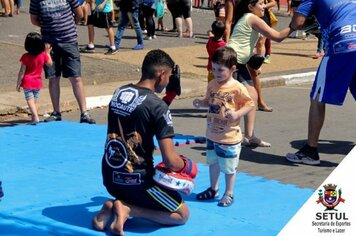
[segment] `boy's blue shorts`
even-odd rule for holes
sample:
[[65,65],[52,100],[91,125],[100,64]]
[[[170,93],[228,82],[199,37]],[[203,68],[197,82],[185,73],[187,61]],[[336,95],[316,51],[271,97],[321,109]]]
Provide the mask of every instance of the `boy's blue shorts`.
[[348,88],[356,101],[356,51],[347,53],[340,53],[334,54],[330,56],[326,55],[322,60],[319,66],[313,86],[310,95],[311,99],[315,99],[320,92],[319,101],[323,103],[337,105],[342,105],[345,99]]

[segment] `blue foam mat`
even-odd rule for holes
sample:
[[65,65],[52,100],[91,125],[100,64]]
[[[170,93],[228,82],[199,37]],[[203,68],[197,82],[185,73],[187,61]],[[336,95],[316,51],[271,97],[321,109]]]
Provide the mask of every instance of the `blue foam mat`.
[[[0,203],[0,235],[106,235],[91,229],[91,220],[103,203],[109,196],[102,184],[101,175],[101,162],[106,134],[106,126],[81,124],[68,122],[57,122],[53,123],[42,123],[36,126],[21,126],[0,128],[0,179],[3,183],[3,188],[5,195]],[[199,164],[199,174],[196,179],[196,187],[193,194],[184,198],[190,209],[191,215],[187,223],[183,226],[171,227],[163,227],[157,224],[141,219],[130,219],[125,225],[125,235],[182,235],[182,231],[189,235],[220,235],[224,234],[243,235],[276,235],[315,190],[309,189],[302,189],[292,185],[283,184],[273,180],[252,176],[242,173],[238,173],[235,186],[235,202],[231,207],[223,208],[217,206],[217,200],[203,202],[194,200],[196,193],[204,190],[208,185],[209,180],[208,167],[203,164]],[[224,190],[224,179],[222,175],[219,188]],[[195,136],[189,136],[193,141]]]

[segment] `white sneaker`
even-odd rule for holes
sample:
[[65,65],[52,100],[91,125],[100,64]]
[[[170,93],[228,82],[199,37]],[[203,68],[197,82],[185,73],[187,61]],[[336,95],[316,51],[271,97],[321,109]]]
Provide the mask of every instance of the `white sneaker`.
[[148,40],[152,40],[152,37],[151,36],[147,36],[143,39]]

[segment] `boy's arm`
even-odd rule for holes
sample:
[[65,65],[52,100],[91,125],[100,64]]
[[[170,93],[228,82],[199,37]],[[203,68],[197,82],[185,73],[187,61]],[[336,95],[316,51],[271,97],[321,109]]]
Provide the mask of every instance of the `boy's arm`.
[[195,108],[208,107],[209,103],[207,99],[196,99],[193,101],[193,105]]
[[23,64],[21,64],[20,70],[19,70],[17,82],[16,89],[19,93],[20,91],[20,86],[22,82],[26,69],[26,66]]

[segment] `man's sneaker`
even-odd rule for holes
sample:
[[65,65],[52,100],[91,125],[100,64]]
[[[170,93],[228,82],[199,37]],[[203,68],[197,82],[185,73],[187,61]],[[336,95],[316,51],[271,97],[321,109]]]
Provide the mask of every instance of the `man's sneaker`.
[[82,53],[95,53],[95,47],[91,48],[87,45],[85,48],[81,48],[80,51]]
[[111,47],[103,54],[108,55],[115,55],[118,51],[118,49],[117,48],[113,49]]
[[266,55],[264,58],[264,59],[263,63],[268,64],[272,63],[271,62],[270,55]]
[[144,44],[138,44],[132,49],[135,50],[140,50],[144,49]]
[[289,153],[286,155],[286,159],[291,162],[296,163],[301,163],[309,165],[320,165],[320,160],[319,155],[317,149],[312,149],[309,145],[305,144],[298,152],[294,153]]
[[151,36],[147,36],[143,39],[148,40],[152,40],[152,37]]
[[80,119],[80,123],[96,124],[96,121],[92,118],[90,116],[88,112],[83,112],[81,115]]
[[46,119],[43,121],[46,122],[57,121],[61,121],[62,119],[61,117],[61,113],[59,112],[52,112],[50,116]]

